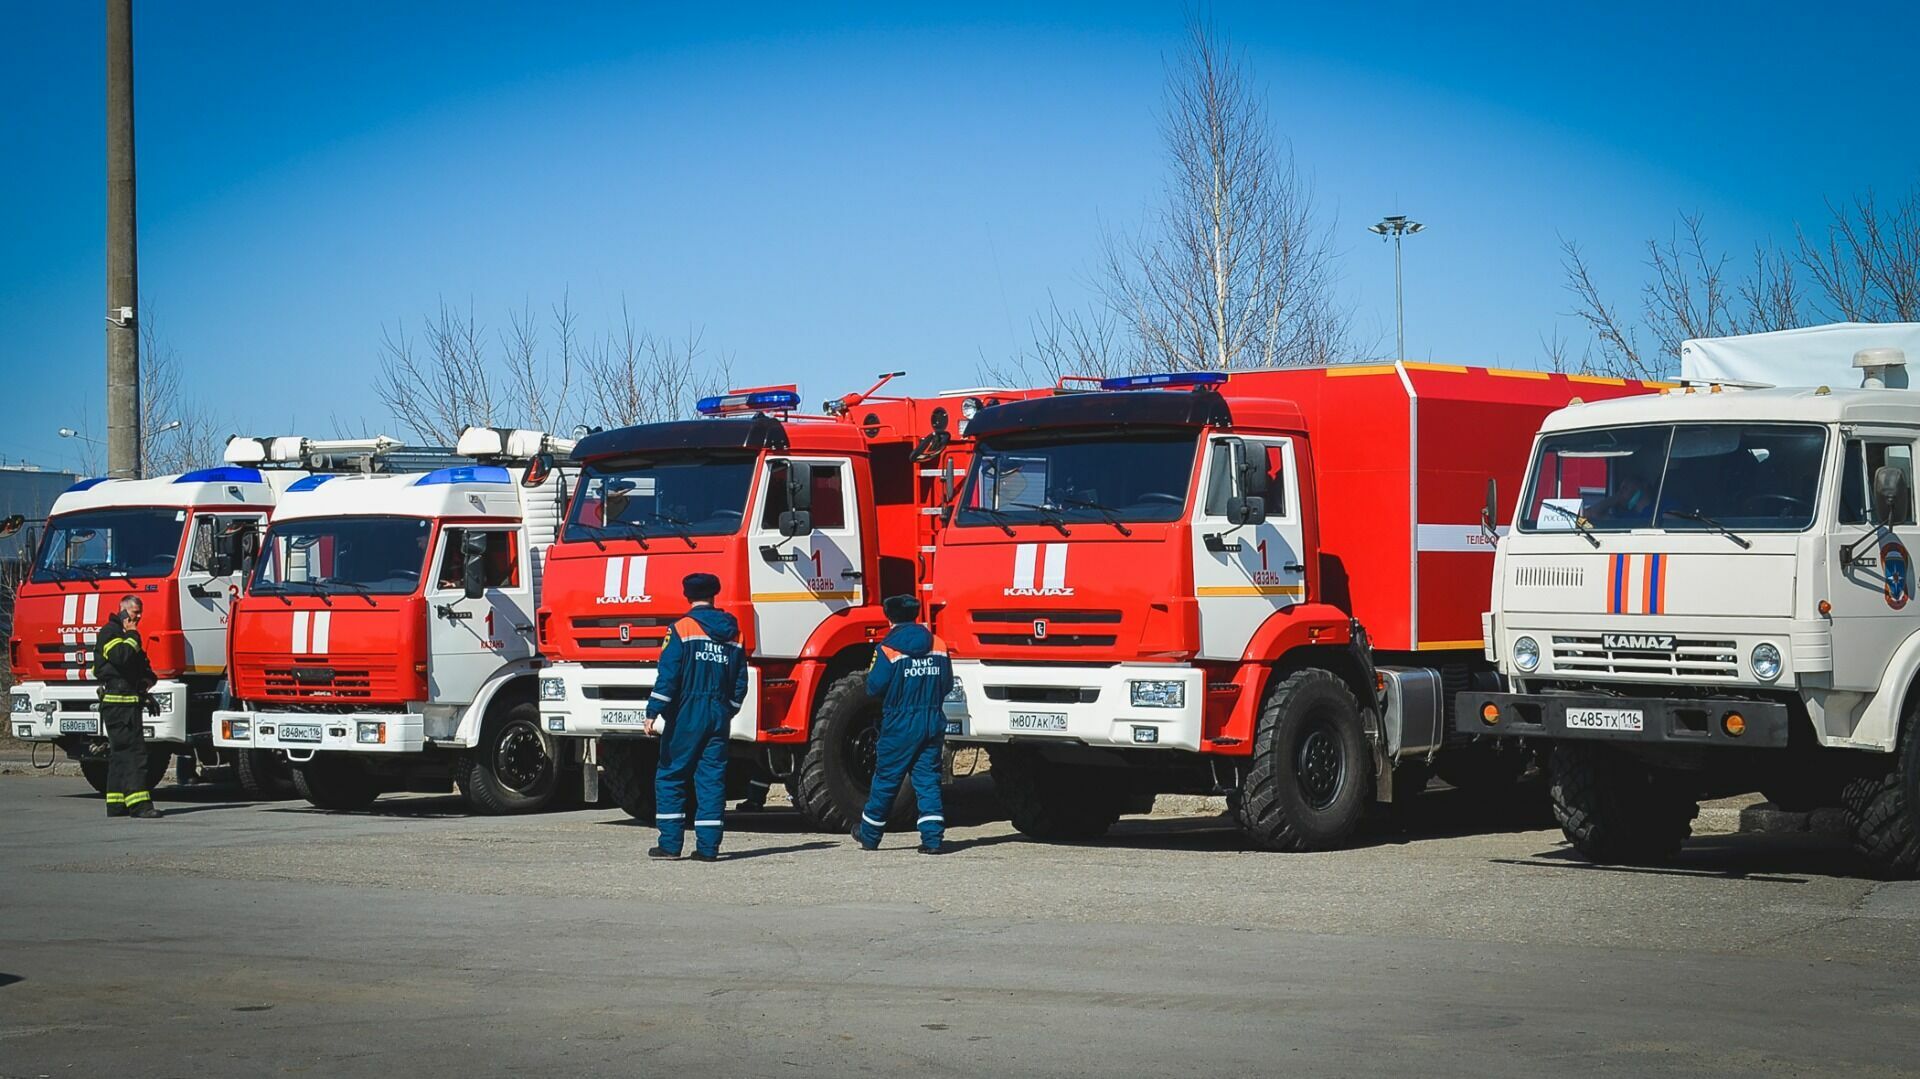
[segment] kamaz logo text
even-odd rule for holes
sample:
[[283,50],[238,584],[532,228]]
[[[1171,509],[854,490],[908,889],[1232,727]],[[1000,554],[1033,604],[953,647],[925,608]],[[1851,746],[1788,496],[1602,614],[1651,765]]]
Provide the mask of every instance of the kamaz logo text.
[[626,604],[649,603],[653,598],[645,592],[647,556],[610,557],[606,562],[602,594],[594,600],[596,604]]
[[1675,650],[1676,640],[1675,635],[1653,634],[1602,634],[1602,646],[1610,651],[1656,651],[1671,652]]
[[1069,548],[1068,544],[1021,544],[1016,547],[1012,585],[1002,591],[1004,596],[1072,596],[1075,590],[1065,585],[1066,566]]

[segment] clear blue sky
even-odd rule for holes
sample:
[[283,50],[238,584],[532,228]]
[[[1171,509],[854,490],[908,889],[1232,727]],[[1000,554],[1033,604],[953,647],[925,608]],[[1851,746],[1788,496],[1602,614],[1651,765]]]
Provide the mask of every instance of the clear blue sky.
[[[1180,42],[1179,4],[987,7],[780,5],[695,13],[685,4],[136,4],[141,287],[166,338],[187,362],[191,392],[242,427],[331,432],[334,418],[392,428],[368,392],[383,326],[417,318],[445,297],[500,325],[505,307],[571,295],[589,330],[605,324],[624,294],[644,324],[664,332],[699,325],[744,382],[800,381],[809,400],[857,386],[879,369],[908,368],[919,390],[971,382],[979,360],[1016,351],[1051,288],[1067,305],[1082,301],[1102,227],[1134,224],[1161,181],[1155,123],[1164,57]],[[1338,216],[1343,292],[1367,337],[1392,344],[1392,258],[1362,227],[1386,212],[1408,212],[1431,226],[1407,245],[1408,351],[1418,358],[1537,365],[1543,333],[1579,334],[1561,286],[1559,236],[1581,240],[1623,297],[1641,280],[1638,244],[1693,209],[1734,252],[1820,216],[1823,197],[1909,187],[1920,174],[1913,5],[1516,5],[1460,15],[1441,5],[1218,4],[1212,14],[1246,53],[1327,212]],[[99,5],[6,2],[0,9],[0,361],[9,399],[0,455],[56,466],[76,462],[59,425],[103,422],[104,21]]]

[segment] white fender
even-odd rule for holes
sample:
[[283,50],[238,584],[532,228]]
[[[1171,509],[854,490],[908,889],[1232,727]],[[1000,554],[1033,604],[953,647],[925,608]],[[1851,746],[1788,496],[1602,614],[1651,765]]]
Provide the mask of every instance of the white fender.
[[1822,743],[1828,745],[1892,752],[1896,748],[1902,709],[1909,688],[1920,673],[1920,631],[1916,631],[1905,640],[1891,657],[1879,687],[1861,712],[1849,737],[1828,737],[1822,731]]
[[455,742],[460,745],[471,747],[479,744],[482,724],[494,700],[503,690],[516,681],[535,677],[539,668],[531,657],[511,661],[497,670],[477,691],[475,697],[462,714],[456,733]]

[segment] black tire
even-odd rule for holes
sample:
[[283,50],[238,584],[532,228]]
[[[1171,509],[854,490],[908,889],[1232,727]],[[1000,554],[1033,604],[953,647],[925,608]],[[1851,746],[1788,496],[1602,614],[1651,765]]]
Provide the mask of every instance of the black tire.
[[1341,678],[1326,670],[1310,668],[1290,673],[1268,692],[1256,725],[1252,760],[1244,780],[1236,820],[1241,830],[1258,848],[1281,851],[1326,850],[1345,844],[1357,828],[1372,799],[1373,778],[1364,717],[1356,697]]
[[1866,859],[1875,874],[1888,879],[1912,878],[1920,868],[1920,722],[1911,710],[1903,722],[1899,742],[1893,758],[1848,781],[1841,792],[1854,850]]
[[553,802],[563,773],[552,739],[541,729],[539,708],[533,701],[523,701],[510,707],[497,721],[486,725],[480,744],[467,759],[462,789],[472,809],[484,815],[511,815],[538,811]]
[[234,773],[238,784],[247,797],[257,800],[284,800],[298,795],[291,768],[283,755],[271,750],[242,749],[235,752]]
[[[845,833],[864,810],[874,773],[881,704],[866,693],[864,670],[858,670],[843,675],[830,685],[812,719],[809,742],[790,788],[796,807],[807,822],[821,832]],[[901,797],[889,817],[890,825],[898,825],[907,814],[907,797]]]
[[1015,828],[1028,837],[1046,841],[1071,841],[1093,839],[1105,835],[1126,809],[1132,792],[1102,781],[1101,769],[1049,762],[1030,746],[1006,745],[990,747],[990,772],[998,798]]
[[1549,762],[1549,794],[1554,814],[1567,839],[1579,854],[1596,863],[1657,864],[1674,858],[1690,834],[1691,823],[1698,813],[1698,803],[1673,780],[1619,749],[1596,743],[1568,742],[1555,745]]
[[79,762],[83,776],[97,793],[105,793],[107,787],[108,773],[108,762],[104,759],[88,759]]
[[598,752],[604,793],[629,816],[650,823],[654,822],[656,810],[655,784],[660,744],[654,739],[620,738],[599,740]]
[[297,793],[315,807],[332,811],[359,811],[369,808],[382,792],[379,782],[365,770],[364,765],[349,754],[316,753],[310,761],[291,763],[292,777]]

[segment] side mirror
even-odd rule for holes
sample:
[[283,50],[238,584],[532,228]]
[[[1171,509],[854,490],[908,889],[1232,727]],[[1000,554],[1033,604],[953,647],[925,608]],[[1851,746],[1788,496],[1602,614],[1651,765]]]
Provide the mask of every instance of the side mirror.
[[1906,505],[1909,493],[1907,476],[1904,470],[1892,465],[1884,465],[1875,470],[1873,481],[1873,495],[1876,522],[1882,525],[1896,524],[1903,515],[1902,511]]
[[941,505],[951,504],[957,492],[956,475],[953,459],[948,457],[941,471],[942,492]]
[[468,531],[463,534],[460,545],[462,560],[462,583],[465,598],[476,599],[484,596],[486,585],[486,575],[487,533]]
[[1256,525],[1263,523],[1267,515],[1264,495],[1246,495],[1230,498],[1227,507],[1227,516],[1230,522],[1237,526]]
[[1226,502],[1226,517],[1236,527],[1263,523],[1267,514],[1266,496],[1271,488],[1265,467],[1264,450],[1257,447],[1249,447],[1243,439],[1235,437],[1226,440],[1235,489]]
[[216,548],[211,555],[209,562],[209,574],[214,577],[229,577],[234,571],[234,561],[231,551],[227,549]]
[[789,509],[799,511],[810,511],[812,490],[811,467],[804,463],[788,461],[785,468],[786,501]]
[[1499,504],[1496,478],[1489,477],[1487,483],[1481,521],[1481,527],[1489,538],[1498,536],[1498,524]]
[[541,453],[528,461],[520,480],[521,487],[536,488],[544,484],[554,470],[555,462],[552,453]]
[[813,532],[810,509],[784,511],[779,515],[778,528],[781,535],[788,538],[807,536]]

